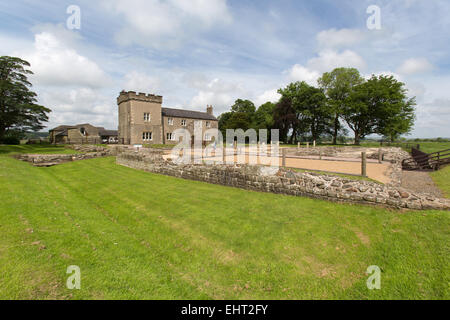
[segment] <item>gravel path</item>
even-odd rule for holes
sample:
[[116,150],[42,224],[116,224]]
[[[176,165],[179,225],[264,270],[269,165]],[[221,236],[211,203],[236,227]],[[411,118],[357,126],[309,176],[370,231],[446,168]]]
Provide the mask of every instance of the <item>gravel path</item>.
[[427,172],[413,171],[403,171],[402,176],[402,187],[413,191],[431,194],[437,197],[443,197],[442,193],[439,189],[435,184],[430,176]]

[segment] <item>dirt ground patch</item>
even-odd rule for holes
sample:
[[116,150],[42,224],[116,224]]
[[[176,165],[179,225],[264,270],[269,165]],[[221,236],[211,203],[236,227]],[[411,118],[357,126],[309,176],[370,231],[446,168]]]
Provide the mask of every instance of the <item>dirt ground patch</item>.
[[[300,169],[313,170],[338,173],[344,174],[357,175],[361,175],[361,161],[359,160],[344,159],[338,160],[323,159],[322,160],[296,157],[286,157],[286,167]],[[391,164],[388,162],[378,163],[378,161],[368,160],[367,165],[367,177],[385,184],[391,183],[391,178],[390,174],[391,170]],[[250,156],[247,154],[244,161],[244,155],[226,155],[225,160],[229,163],[240,163],[264,165],[277,165],[282,166],[282,157],[278,157],[278,159],[267,156]],[[203,158],[204,161],[217,162],[221,162],[224,158],[221,156],[210,156],[212,157]],[[167,159],[171,158],[171,154],[167,154],[163,157]]]
[[442,193],[436,185],[430,176],[427,172],[411,171],[402,171],[402,187],[413,191],[423,193],[427,193],[440,198],[443,197]]

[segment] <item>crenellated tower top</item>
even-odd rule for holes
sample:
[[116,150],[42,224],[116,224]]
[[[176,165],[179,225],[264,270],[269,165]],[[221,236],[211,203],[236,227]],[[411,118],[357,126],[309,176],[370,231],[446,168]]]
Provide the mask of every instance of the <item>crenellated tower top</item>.
[[151,102],[162,104],[163,98],[162,96],[154,95],[155,94],[136,93],[135,91],[131,91],[125,92],[127,91],[122,91],[117,99],[117,103],[120,105],[121,103],[126,102],[132,100],[140,101]]

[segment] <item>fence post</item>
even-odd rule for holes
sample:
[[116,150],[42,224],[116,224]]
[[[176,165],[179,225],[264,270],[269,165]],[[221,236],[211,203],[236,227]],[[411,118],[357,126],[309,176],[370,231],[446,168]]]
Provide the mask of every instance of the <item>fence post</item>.
[[367,163],[366,152],[362,152],[361,170],[361,176],[366,177],[367,177]]
[[298,142],[298,151],[300,151],[301,146],[301,142]]
[[322,151],[319,151],[319,160],[322,160]]
[[309,142],[305,143],[307,144],[307,149],[309,149]]
[[285,148],[283,148],[282,151],[282,167],[286,167],[286,153],[287,149]]
[[379,149],[378,160],[381,165],[382,161],[383,154],[381,150],[382,149]]
[[222,159],[224,166],[226,163],[226,143],[225,146],[221,149],[223,149],[223,153],[222,158],[224,159]]
[[314,149],[316,146],[316,141],[314,139],[313,144]]

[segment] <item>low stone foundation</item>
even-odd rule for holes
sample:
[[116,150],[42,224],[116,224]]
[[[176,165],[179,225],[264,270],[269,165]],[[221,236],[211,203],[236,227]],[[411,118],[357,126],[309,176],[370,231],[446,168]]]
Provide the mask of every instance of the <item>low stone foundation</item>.
[[297,196],[304,196],[340,202],[377,205],[385,207],[396,208],[450,210],[450,200],[437,198],[431,195],[414,193],[403,188],[383,185],[368,181],[350,180],[341,177],[311,173],[298,173],[287,170],[262,166],[234,165],[176,164],[170,161],[165,161],[162,157],[162,152],[150,152],[142,153],[127,151],[117,155],[117,163],[128,167],[185,179],[194,180],[251,190],[276,193]]
[[31,163],[35,166],[44,167],[48,167],[68,162],[83,160],[96,158],[110,156],[112,155],[111,152],[105,151],[100,152],[94,152],[79,154],[24,154],[16,155],[15,158],[24,161]]

